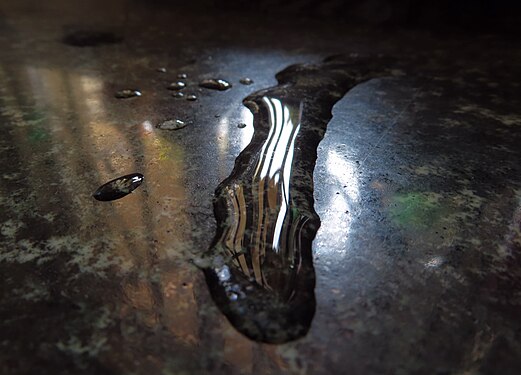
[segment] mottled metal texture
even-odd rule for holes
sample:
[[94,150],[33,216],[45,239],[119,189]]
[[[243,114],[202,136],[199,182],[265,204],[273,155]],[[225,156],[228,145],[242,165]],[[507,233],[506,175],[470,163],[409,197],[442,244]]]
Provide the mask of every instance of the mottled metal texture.
[[[437,34],[407,30],[360,30],[341,22],[317,22],[289,17],[268,19],[247,13],[196,13],[135,2],[68,3],[3,1],[0,6],[0,163],[0,373],[5,374],[453,374],[518,374],[521,367],[520,306],[521,266],[521,145],[520,50],[518,40],[483,34]],[[216,229],[212,205],[214,190],[231,172],[236,158],[252,139],[252,116],[241,100],[256,91],[276,85],[275,74],[293,63],[316,63],[331,54],[388,55],[398,62],[392,73],[356,86],[333,107],[333,117],[320,144],[314,175],[314,200],[322,224],[313,243],[316,313],[306,337],[283,345],[256,344],[236,331],[214,305],[201,271],[194,264],[208,250]],[[137,171],[145,175],[145,183],[125,198],[112,202],[95,202],[91,193],[108,180]],[[79,47],[62,43],[64,36],[79,29],[115,34],[120,42]],[[173,97],[166,87],[180,74],[187,74],[185,94],[197,94],[197,102]],[[225,78],[234,87],[222,92],[197,87],[201,79]],[[171,118],[189,122],[191,126],[175,131],[160,130],[156,125]],[[140,89],[142,97],[115,99],[113,93],[126,88]],[[238,82],[248,76],[255,82],[247,87]]]

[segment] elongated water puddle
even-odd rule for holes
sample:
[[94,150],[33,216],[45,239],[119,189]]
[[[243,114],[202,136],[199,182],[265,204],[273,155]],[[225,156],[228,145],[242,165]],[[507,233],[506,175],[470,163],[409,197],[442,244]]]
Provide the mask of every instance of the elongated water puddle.
[[270,343],[283,343],[305,336],[309,329],[315,312],[315,277],[312,258],[312,242],[320,225],[320,220],[314,209],[313,190],[313,172],[317,155],[317,147],[332,116],[332,107],[347,91],[361,82],[382,74],[383,69],[374,69],[375,62],[338,58],[331,58],[318,65],[293,65],[277,74],[278,85],[252,94],[242,102],[254,113],[254,135],[251,142],[237,159],[232,174],[217,187],[215,195],[214,208],[218,229],[209,252],[212,264],[203,268],[208,286],[215,303],[237,330],[253,340]]

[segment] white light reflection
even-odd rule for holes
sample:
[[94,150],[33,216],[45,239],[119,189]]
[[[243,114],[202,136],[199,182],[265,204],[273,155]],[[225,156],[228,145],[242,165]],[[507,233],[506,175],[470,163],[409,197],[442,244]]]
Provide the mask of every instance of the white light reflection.
[[148,134],[153,132],[154,131],[154,127],[152,123],[148,120],[145,120],[141,125],[143,129],[144,134]]
[[328,151],[327,158],[327,169],[329,173],[341,186],[343,190],[349,197],[351,201],[358,201],[359,197],[359,186],[356,172],[356,168],[351,161],[347,160],[343,155],[339,154],[336,150],[333,149]]
[[244,106],[241,110],[241,122],[247,125],[245,128],[241,129],[240,134],[240,143],[241,151],[250,143],[254,132],[253,121],[253,115],[249,109]]
[[437,268],[443,264],[443,257],[439,256],[434,256],[426,262],[425,262],[424,266],[427,268]]
[[317,207],[322,224],[317,234],[317,245],[316,250],[317,254],[325,254],[332,255],[346,252],[348,248],[347,243],[349,237],[354,212],[360,198],[360,189],[356,166],[348,157],[338,152],[332,144],[328,146],[325,164],[328,173],[321,180],[321,184],[324,190],[325,201],[321,201]]
[[[291,208],[290,186],[296,139],[301,127],[302,105],[285,103],[280,99],[272,97],[263,97],[260,103],[268,116],[268,124],[260,123],[259,126],[267,126],[268,136],[258,144],[253,157],[249,156],[251,163],[236,182],[231,182],[223,189],[224,199],[230,222],[222,236],[221,240],[236,267],[240,268],[247,277],[253,277],[259,285],[271,290],[271,284],[282,282],[278,276],[267,276],[263,271],[263,264],[274,261],[272,256],[268,256],[270,252],[278,253],[281,262],[297,262],[300,258],[294,256],[294,252],[299,250],[300,231],[305,224],[307,219]],[[243,118],[253,133],[252,116],[248,110]]]
[[218,128],[217,129],[217,141],[220,155],[225,156],[228,151],[229,146],[228,142],[229,122],[228,117],[226,116],[220,119]]
[[[280,245],[280,238],[284,220],[288,213],[291,169],[293,160],[295,140],[300,128],[300,123],[293,123],[289,108],[276,98],[264,97],[263,100],[269,109],[270,119],[270,128],[267,140],[263,145],[259,161],[254,176],[254,180],[259,180],[261,186],[267,186],[269,195],[276,195],[276,199],[268,199],[268,203],[273,202],[278,206],[278,210],[272,241],[272,247],[274,251],[278,252]],[[276,209],[277,207],[271,207],[271,209]],[[265,194],[261,190],[260,194]]]
[[91,116],[94,116],[105,113],[105,109],[103,105],[103,95],[102,97],[103,82],[99,78],[82,75],[80,79],[81,88],[85,94],[85,104]]

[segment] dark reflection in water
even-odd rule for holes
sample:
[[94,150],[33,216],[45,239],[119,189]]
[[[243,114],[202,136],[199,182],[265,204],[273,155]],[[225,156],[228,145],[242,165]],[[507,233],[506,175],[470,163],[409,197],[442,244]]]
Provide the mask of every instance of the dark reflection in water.
[[242,333],[254,340],[270,343],[282,343],[302,337],[308,332],[315,310],[315,278],[312,260],[312,242],[320,225],[320,220],[313,207],[313,170],[316,160],[318,144],[323,137],[334,104],[352,87],[378,74],[369,63],[335,56],[318,65],[292,65],[276,75],[279,84],[275,87],[258,91],[242,101],[254,114],[254,135],[252,141],[238,157],[232,174],[217,187],[214,206],[218,227],[210,252],[213,262],[203,270],[213,299],[232,324]]
[[103,201],[110,201],[122,198],[126,196],[142,184],[144,177],[141,173],[134,173],[116,178],[104,184],[97,189],[93,195],[96,200]]

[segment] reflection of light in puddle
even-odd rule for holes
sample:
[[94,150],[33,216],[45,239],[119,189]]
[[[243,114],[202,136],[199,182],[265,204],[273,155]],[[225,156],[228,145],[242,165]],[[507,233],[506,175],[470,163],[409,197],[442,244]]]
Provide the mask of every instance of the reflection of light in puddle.
[[[261,145],[257,145],[254,168],[248,168],[246,178],[238,183],[231,183],[223,190],[231,221],[220,239],[230,253],[235,259],[235,263],[248,277],[252,274],[260,285],[270,286],[262,270],[262,265],[267,259],[266,253],[270,251],[277,253],[283,252],[280,256],[293,262],[299,257],[294,257],[293,253],[299,250],[300,232],[307,222],[307,218],[299,214],[297,210],[291,210],[290,183],[295,147],[295,141],[300,130],[300,121],[302,114],[302,106],[285,103],[280,99],[273,97],[262,97],[262,104],[269,113],[269,129],[267,137]],[[246,133],[241,142],[248,143],[253,133],[251,112],[245,108],[242,112],[241,120],[248,126],[237,131],[243,132],[249,127],[250,134]],[[251,257],[245,257],[244,248],[247,248]]]
[[[294,123],[291,114],[290,107],[282,103],[280,99],[264,97],[263,100],[270,112],[270,128],[267,140],[264,144],[261,151],[261,158],[255,172],[255,178],[261,181],[268,181],[268,186],[278,187],[275,189],[271,189],[273,193],[279,194],[278,198],[280,206],[275,226],[272,243],[272,248],[277,252],[280,245],[280,238],[284,221],[286,219],[290,202],[290,178],[296,137],[300,129],[300,122]],[[300,120],[302,108],[300,106],[298,120]]]

